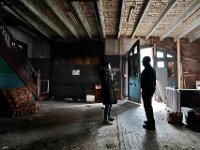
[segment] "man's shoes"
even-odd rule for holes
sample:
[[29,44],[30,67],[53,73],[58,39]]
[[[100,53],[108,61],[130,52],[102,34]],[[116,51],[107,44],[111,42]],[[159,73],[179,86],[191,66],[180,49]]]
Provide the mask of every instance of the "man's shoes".
[[108,121],[109,120],[104,120],[103,123],[105,125],[112,125],[114,124]]
[[110,117],[107,119],[110,121],[114,121],[114,118]]
[[149,130],[155,130],[155,128],[156,130],[155,125],[149,125],[145,124],[144,126],[143,124],[143,128]]
[[148,121],[144,121],[145,126],[146,125],[155,126],[155,121],[152,122]]

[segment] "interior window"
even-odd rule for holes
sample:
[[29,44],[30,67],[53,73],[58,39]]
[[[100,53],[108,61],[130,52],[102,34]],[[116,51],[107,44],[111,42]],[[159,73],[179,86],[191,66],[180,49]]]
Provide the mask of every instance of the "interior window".
[[159,51],[157,51],[157,58],[163,58],[164,57],[164,53]]
[[173,56],[169,54],[167,54],[167,58],[173,58]]
[[160,68],[164,68],[164,61],[157,61],[157,67]]

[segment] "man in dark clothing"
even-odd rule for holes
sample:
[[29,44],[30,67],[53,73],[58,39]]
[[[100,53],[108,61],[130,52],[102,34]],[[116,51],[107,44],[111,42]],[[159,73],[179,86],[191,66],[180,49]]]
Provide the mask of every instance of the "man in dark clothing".
[[154,69],[150,64],[151,58],[149,56],[145,56],[143,59],[143,65],[145,68],[142,72],[141,77],[141,81],[142,95],[144,106],[145,111],[146,115],[147,121],[143,122],[145,123],[143,126],[144,128],[150,130],[154,130],[155,128],[155,123],[153,111],[152,102],[152,98],[155,92],[156,86],[156,73]]

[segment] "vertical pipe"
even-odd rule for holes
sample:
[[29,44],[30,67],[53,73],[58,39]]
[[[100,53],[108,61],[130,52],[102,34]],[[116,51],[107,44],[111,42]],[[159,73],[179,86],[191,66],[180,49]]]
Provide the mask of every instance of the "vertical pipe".
[[154,42],[153,45],[153,60],[154,58],[153,62],[154,60],[153,66],[154,64],[154,68],[155,68],[157,64],[156,65],[157,61],[156,57],[157,47],[156,42]]
[[180,39],[178,39],[177,42],[177,61],[178,69],[177,67],[178,71],[177,70],[178,73],[178,89],[182,88],[181,87],[181,60],[180,47]]
[[121,38],[119,39],[120,43],[119,41],[120,55],[120,71],[121,69],[120,73],[120,77],[121,81],[120,86],[120,92],[121,90],[120,95],[121,100],[123,96],[123,91],[122,93],[123,87],[122,88],[123,82],[123,68],[124,70],[123,65],[123,58],[122,60],[123,51],[122,53],[123,47],[123,38]]

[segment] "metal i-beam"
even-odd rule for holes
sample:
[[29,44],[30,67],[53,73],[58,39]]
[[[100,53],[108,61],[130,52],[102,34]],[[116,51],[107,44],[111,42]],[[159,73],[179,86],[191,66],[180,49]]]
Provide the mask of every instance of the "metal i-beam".
[[133,32],[131,39],[132,38],[135,36],[135,35],[140,26],[141,23],[146,13],[149,8],[150,4],[153,0],[144,0],[143,5],[141,8],[141,10],[137,18]]
[[151,28],[148,32],[146,38],[147,39],[148,39],[159,25],[167,16],[169,14],[167,13],[171,11],[170,10],[179,2],[176,0],[171,0],[166,8],[162,13],[160,16]]
[[199,0],[195,0],[197,1],[191,5],[188,10],[187,10],[177,19],[172,23],[166,31],[167,32],[165,32],[161,35],[160,36],[160,40],[162,40],[166,37],[172,32],[174,32],[172,31],[178,27],[178,25],[179,25],[187,18],[192,14],[198,9],[199,9],[200,5],[200,4]]
[[100,0],[96,2],[97,4],[98,9],[99,13],[100,21],[102,29],[103,37],[106,38],[105,29],[105,25],[104,21],[103,14],[102,1]]
[[55,1],[51,0],[45,0],[46,3],[52,10],[56,15],[63,23],[69,30],[74,36],[74,38],[75,36],[78,40],[79,38],[78,34],[74,26],[72,26],[70,22],[62,10],[60,10]]
[[176,39],[176,40],[181,38],[196,28],[200,26],[200,17],[198,18],[193,22],[192,22],[188,28],[184,29],[181,33]]
[[5,9],[5,10],[9,13],[11,14],[23,22],[29,26],[30,25],[35,29],[41,33],[43,35],[49,39],[53,39],[52,38],[48,33],[46,33],[45,29],[44,29],[37,23],[29,17],[21,12],[22,11],[16,10],[15,11],[15,12],[10,8],[6,6],[5,6],[1,8]]
[[119,26],[118,35],[118,39],[119,39],[121,32],[122,27],[123,17],[125,10],[125,0],[122,0],[122,4],[120,18]]
[[102,39],[104,38],[103,29],[102,29],[100,16],[98,8],[96,1],[93,1],[93,5],[92,3],[95,14],[95,16],[98,28],[99,33]]
[[18,0],[21,2],[34,14],[48,26],[59,35],[63,38],[64,38],[65,40],[66,36],[62,30],[53,22],[52,21],[50,18],[43,14],[42,10],[41,10],[30,1],[26,0]]
[[190,38],[189,36],[189,41],[191,42],[195,41],[195,40],[200,38],[200,31],[195,32]]
[[78,16],[80,20],[84,27],[84,28],[88,35],[90,39],[92,39],[92,35],[91,30],[87,21],[87,20],[83,15],[81,9],[80,11],[80,7],[78,3],[76,2],[71,2],[71,4],[74,10]]

